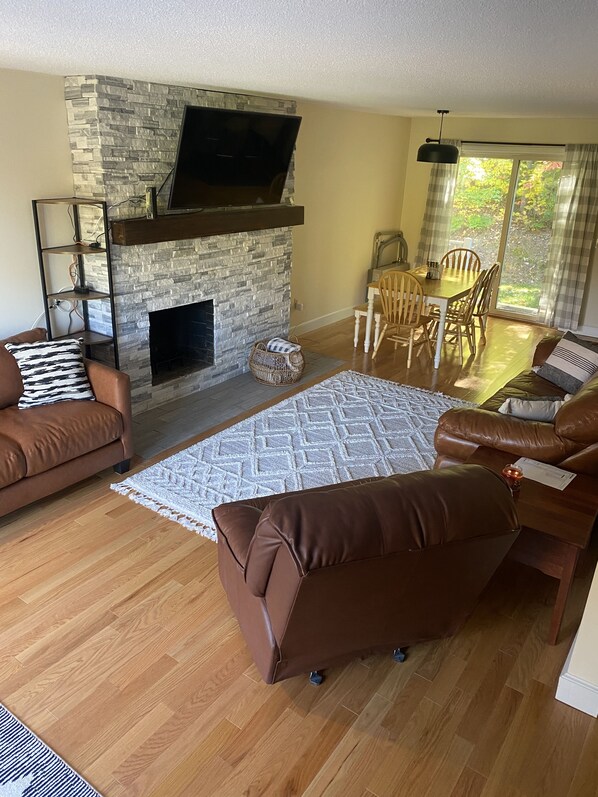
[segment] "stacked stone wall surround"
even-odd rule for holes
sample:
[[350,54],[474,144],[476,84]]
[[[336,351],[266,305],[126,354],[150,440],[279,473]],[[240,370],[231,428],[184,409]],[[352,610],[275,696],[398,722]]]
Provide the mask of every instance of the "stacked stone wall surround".
[[[134,408],[138,412],[218,383],[246,371],[251,346],[256,340],[288,333],[290,318],[290,283],[292,240],[290,227],[136,246],[111,246],[119,350],[121,368],[131,376]],[[212,91],[102,76],[72,76],[65,79],[65,93],[76,195],[107,200],[110,220],[143,216],[146,186],[160,186],[174,165],[180,126],[185,105],[295,114],[295,101]],[[209,299],[214,300],[215,365],[158,386],[151,385],[148,312]],[[86,260],[87,282],[106,290],[103,259],[95,256]],[[99,331],[109,332],[107,309],[90,301],[91,326]],[[294,192],[294,164],[292,160],[282,202],[291,202]],[[165,212],[169,184],[168,180],[158,199],[159,213]],[[83,219],[83,237],[94,227],[91,218],[87,225]]]

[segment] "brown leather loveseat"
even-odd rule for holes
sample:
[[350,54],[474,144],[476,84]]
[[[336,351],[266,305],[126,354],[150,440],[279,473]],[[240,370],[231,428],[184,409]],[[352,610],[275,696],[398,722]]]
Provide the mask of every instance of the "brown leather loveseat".
[[518,524],[511,494],[501,477],[480,465],[465,466],[359,481],[221,505],[213,511],[218,533],[218,560],[221,580],[260,674],[267,683],[343,663],[376,652],[389,652],[412,644],[453,634],[473,609],[479,595],[516,538]]
[[[547,397],[564,397],[565,391],[539,376],[532,369],[519,374],[478,408],[458,408],[449,410],[440,417],[435,436],[436,468],[467,461],[478,446],[501,450],[519,457],[527,457],[575,472],[598,476],[598,374],[590,378],[557,413],[553,423],[528,420],[498,413],[498,409],[506,398]],[[560,335],[552,334],[545,337],[536,348],[532,366],[543,364],[560,339]]]
[[34,329],[0,342],[0,517],[21,507],[86,478],[112,465],[123,473],[133,452],[132,429],[129,376],[97,362],[85,360],[86,370],[96,401],[67,401],[19,410],[17,404],[24,387],[16,361],[4,347],[5,343],[31,343],[45,339],[45,329]]

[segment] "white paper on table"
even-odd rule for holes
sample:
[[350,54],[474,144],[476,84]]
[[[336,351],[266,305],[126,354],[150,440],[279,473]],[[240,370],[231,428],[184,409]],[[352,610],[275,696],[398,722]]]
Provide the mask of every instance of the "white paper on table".
[[545,463],[522,457],[517,460],[514,464],[521,468],[523,472],[524,478],[533,480],[562,491],[574,479],[576,474]]

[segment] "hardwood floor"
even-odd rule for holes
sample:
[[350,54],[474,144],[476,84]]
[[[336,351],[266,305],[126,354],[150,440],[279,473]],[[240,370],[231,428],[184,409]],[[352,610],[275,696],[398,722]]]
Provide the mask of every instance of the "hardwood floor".
[[[217,579],[216,545],[109,490],[112,473],[106,473],[0,521],[0,700],[107,797],[236,797],[240,795],[378,797],[596,797],[598,793],[598,725],[592,718],[554,700],[555,685],[583,609],[597,552],[583,562],[568,605],[558,646],[544,644],[557,582],[508,560],[500,568],[466,626],[452,639],[414,646],[403,665],[381,655],[329,671],[323,685],[317,689],[301,676],[271,687],[260,682]],[[352,325],[348,320],[302,337],[303,345],[354,369],[478,402],[527,365],[541,329],[492,319],[486,347],[460,369],[456,354],[449,350],[436,378],[423,351],[406,374],[406,352],[384,345],[375,365],[352,345]]]

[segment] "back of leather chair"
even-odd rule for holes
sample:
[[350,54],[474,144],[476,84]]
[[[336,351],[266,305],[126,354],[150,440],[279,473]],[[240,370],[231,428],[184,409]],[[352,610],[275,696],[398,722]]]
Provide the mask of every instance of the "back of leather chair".
[[[324,668],[359,656],[453,634],[472,610],[478,596],[516,537],[518,524],[511,494],[501,478],[481,466],[468,465],[393,477],[362,484],[279,497],[268,504],[261,517],[248,551],[244,571],[247,594],[244,602],[238,592],[230,601],[244,615],[240,621],[264,680],[272,682],[310,670]],[[262,649],[265,638],[273,641],[269,656]],[[231,597],[230,574],[223,579]]]

